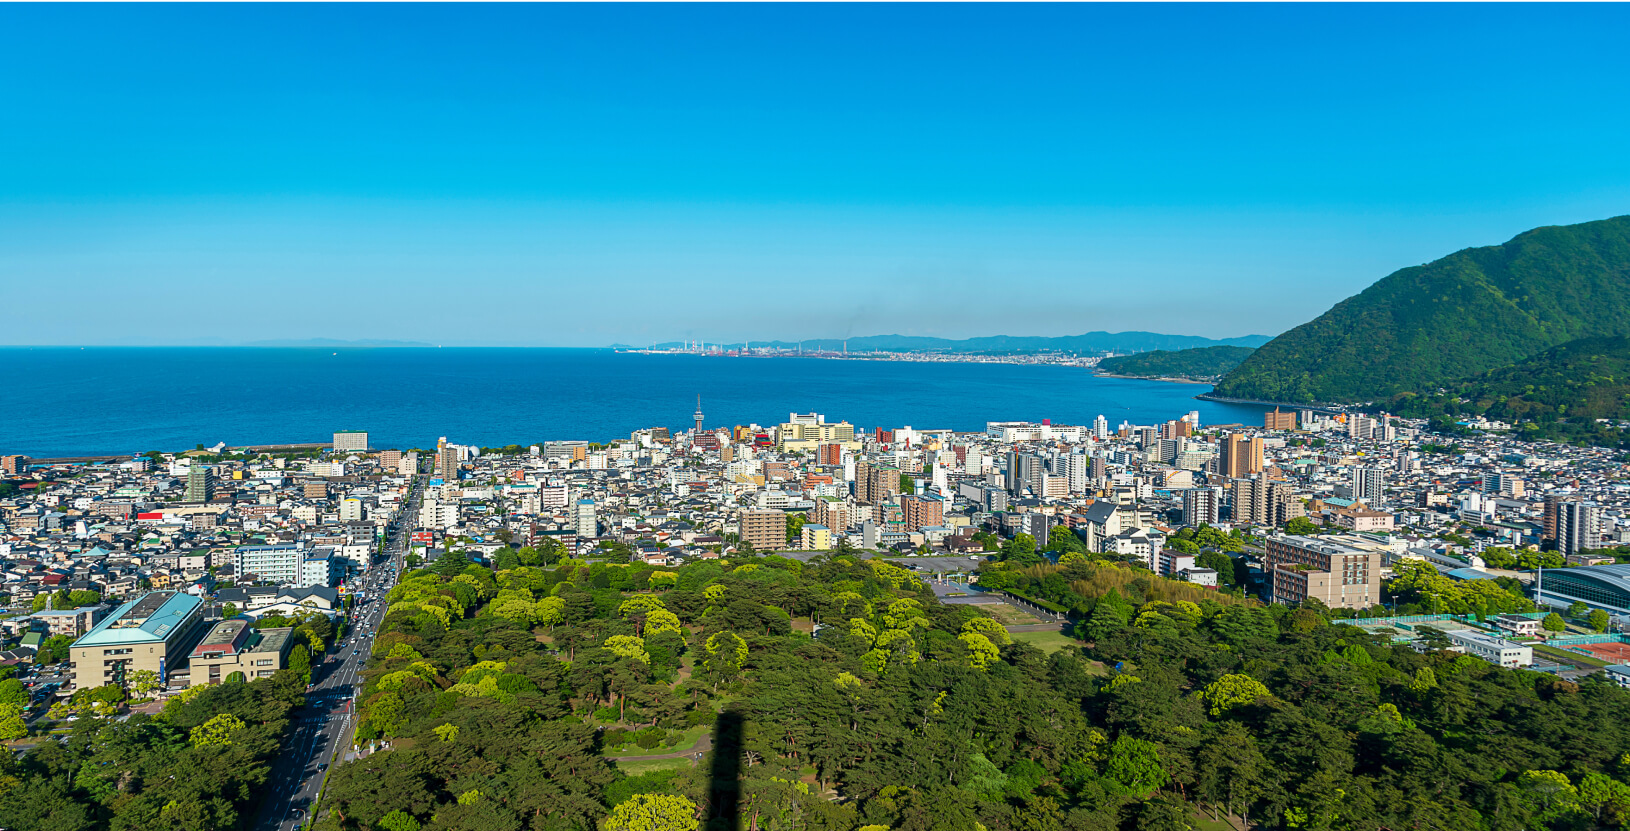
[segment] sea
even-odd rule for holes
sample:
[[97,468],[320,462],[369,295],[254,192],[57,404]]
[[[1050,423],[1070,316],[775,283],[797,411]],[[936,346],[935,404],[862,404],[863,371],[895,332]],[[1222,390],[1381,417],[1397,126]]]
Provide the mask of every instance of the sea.
[[781,424],[792,412],[822,414],[829,421],[846,420],[864,430],[909,426],[921,429],[983,430],[987,421],[1050,419],[1054,424],[1089,424],[1102,413],[1114,428],[1121,423],[1152,424],[1198,410],[1202,424],[1261,423],[1262,406],[1196,400],[1209,386],[1099,376],[1087,368],[1055,365],[621,353],[607,349],[488,348],[236,348],[0,347],[0,453],[47,458],[186,450],[223,442],[230,446],[329,441],[336,430],[366,430],[374,448],[433,448],[439,436],[455,443],[494,447],[568,439],[606,442],[655,425],[688,430],[699,402],[707,425]]

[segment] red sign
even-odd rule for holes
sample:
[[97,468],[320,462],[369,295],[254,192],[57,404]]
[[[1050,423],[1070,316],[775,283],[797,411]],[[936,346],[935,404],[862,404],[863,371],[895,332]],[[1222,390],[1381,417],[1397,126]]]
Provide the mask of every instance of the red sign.
[[414,531],[411,536],[412,541],[416,543],[431,543],[433,540],[433,531]]
[[142,520],[159,521],[165,517],[162,512],[142,512],[137,514],[137,520]]

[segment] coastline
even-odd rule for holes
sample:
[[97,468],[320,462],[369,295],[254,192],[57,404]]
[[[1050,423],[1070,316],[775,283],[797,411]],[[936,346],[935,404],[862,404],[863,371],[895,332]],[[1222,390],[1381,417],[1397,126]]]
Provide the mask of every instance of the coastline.
[[1196,385],[1213,386],[1216,381],[1200,380],[1179,376],[1167,377],[1128,375],[1107,372],[1099,370],[1094,370],[1097,376],[1121,379],[1157,381],[1162,382]]
[[1219,403],[1266,406],[1299,410],[1303,409],[1323,412],[1332,414],[1346,412],[1337,405],[1321,403],[1300,403],[1228,397],[1215,395],[1209,392],[1194,396],[1198,399]]

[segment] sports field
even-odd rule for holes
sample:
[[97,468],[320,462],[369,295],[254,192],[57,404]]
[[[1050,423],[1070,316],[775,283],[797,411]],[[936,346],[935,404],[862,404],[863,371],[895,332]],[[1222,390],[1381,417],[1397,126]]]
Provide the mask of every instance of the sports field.
[[1596,657],[1617,664],[1630,663],[1630,643],[1607,643],[1570,645],[1568,649],[1586,650]]

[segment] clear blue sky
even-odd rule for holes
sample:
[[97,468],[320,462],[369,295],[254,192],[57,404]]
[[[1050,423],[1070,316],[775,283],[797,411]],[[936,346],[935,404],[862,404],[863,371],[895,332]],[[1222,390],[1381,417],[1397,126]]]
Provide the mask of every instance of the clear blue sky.
[[1630,9],[1623,5],[1088,5],[94,6],[0,6],[0,342],[73,344],[321,337],[560,345],[703,338],[711,341],[901,333],[952,337],[1138,329],[1217,336],[1282,332],[1395,269],[1542,226],[1630,213]]

